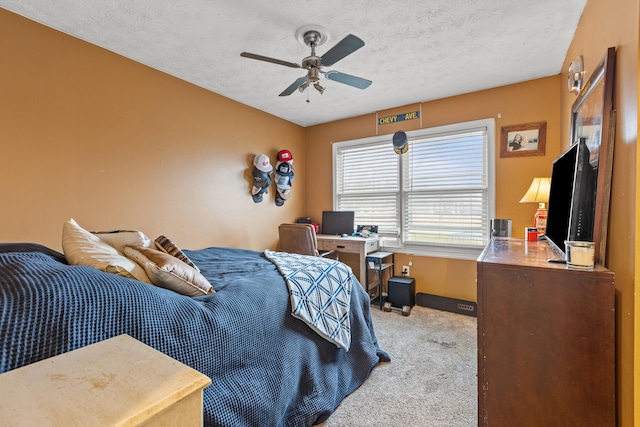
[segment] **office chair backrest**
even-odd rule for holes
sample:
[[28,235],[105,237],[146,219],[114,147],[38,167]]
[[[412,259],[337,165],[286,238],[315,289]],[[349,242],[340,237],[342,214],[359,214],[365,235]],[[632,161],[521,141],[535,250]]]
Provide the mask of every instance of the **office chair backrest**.
[[314,227],[310,224],[294,223],[296,224],[279,224],[279,230],[280,250],[284,252],[315,256],[320,256],[317,247],[317,240]]

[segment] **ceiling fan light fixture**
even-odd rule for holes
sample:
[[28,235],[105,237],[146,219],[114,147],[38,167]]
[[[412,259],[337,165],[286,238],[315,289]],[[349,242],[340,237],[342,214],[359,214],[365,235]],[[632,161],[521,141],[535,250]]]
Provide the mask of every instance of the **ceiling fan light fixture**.
[[308,80],[297,88],[302,93],[304,93],[306,89],[307,89],[310,84],[309,80]]
[[325,90],[324,86],[323,88],[319,83],[316,83],[314,86],[316,90],[317,90],[321,93],[319,94],[323,94]]

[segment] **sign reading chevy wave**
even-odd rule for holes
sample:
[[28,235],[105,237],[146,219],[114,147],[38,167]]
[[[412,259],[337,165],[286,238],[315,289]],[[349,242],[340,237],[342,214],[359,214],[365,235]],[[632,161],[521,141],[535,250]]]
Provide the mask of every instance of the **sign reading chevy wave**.
[[421,116],[419,111],[413,111],[415,112],[410,112],[402,114],[390,116],[382,117],[378,119],[378,124],[381,125],[390,124],[403,121],[417,119]]

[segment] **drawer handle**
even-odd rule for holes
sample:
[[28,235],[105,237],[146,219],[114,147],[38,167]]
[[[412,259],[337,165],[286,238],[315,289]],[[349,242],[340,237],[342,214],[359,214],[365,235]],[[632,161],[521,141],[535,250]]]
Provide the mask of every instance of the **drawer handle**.
[[342,249],[346,248],[345,247],[344,245],[337,245],[337,248]]

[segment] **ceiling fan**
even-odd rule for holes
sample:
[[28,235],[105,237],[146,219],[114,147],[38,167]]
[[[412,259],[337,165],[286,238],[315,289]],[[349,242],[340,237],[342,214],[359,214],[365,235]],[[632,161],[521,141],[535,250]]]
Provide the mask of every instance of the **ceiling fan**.
[[323,55],[318,57],[315,51],[316,47],[324,43],[328,37],[327,29],[317,26],[308,26],[300,29],[295,33],[298,40],[311,48],[311,55],[304,58],[300,64],[281,60],[246,52],[242,52],[240,56],[295,68],[307,69],[307,75],[296,80],[278,96],[287,96],[291,94],[297,89],[302,93],[311,85],[322,94],[325,88],[319,84],[320,74],[324,74],[327,79],[361,89],[365,89],[371,85],[372,81],[336,71],[323,71],[322,66],[330,66],[364,46],[364,42],[356,36],[349,34]]

